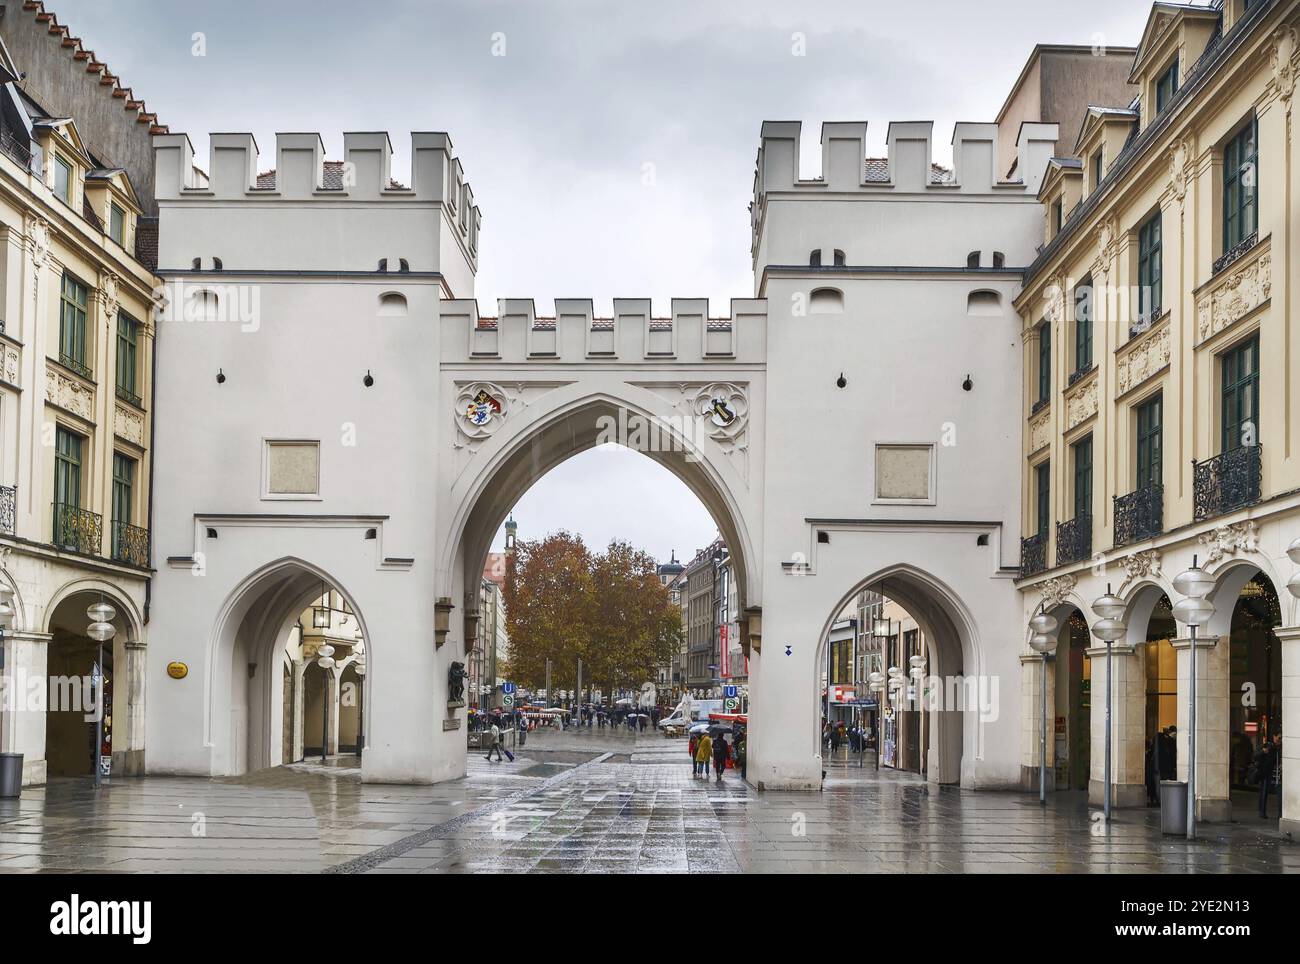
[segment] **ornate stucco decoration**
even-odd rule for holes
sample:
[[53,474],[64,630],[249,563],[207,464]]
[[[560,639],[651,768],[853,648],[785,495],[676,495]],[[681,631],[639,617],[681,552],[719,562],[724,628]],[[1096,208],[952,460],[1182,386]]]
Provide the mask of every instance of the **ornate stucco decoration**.
[[1050,441],[1050,408],[1046,408],[1030,419],[1029,426],[1029,452],[1036,452],[1048,445]]
[[1169,154],[1170,184],[1173,195],[1181,208],[1184,203],[1190,173],[1189,168],[1192,161],[1192,151],[1190,142],[1188,138],[1179,139],[1170,149]]
[[116,435],[136,445],[143,447],[145,443],[144,438],[144,418],[141,413],[132,409],[119,405],[115,408],[115,416],[114,431]]
[[1098,413],[1098,381],[1096,377],[1087,379],[1073,389],[1066,395],[1065,402],[1066,426],[1067,430],[1072,428]]
[[1197,306],[1199,338],[1202,342],[1223,330],[1267,301],[1271,295],[1271,251],[1265,251],[1257,257],[1232,271],[1220,282],[1199,296]]
[[1122,395],[1132,388],[1141,384],[1162,370],[1170,363],[1171,351],[1171,332],[1169,323],[1164,323],[1157,328],[1132,341],[1117,358],[1117,394]]
[[1038,586],[1042,604],[1045,610],[1050,611],[1063,603],[1075,589],[1077,581],[1073,575],[1066,574],[1050,578]]
[[18,384],[20,368],[20,358],[19,351],[15,346],[6,344],[4,348],[3,367],[3,379],[14,386]]
[[103,275],[99,291],[100,299],[104,309],[106,320],[110,323],[115,323],[119,302],[119,280],[113,273],[108,272]]
[[1300,51],[1300,42],[1298,42],[1296,28],[1285,24],[1273,33],[1273,47],[1270,60],[1273,82],[1277,87],[1280,96],[1286,104],[1289,116],[1292,97],[1296,86],[1297,66],[1297,55]]
[[94,422],[94,390],[71,376],[48,366],[46,372],[46,400],[53,404],[90,422]]
[[1097,228],[1096,238],[1097,250],[1097,265],[1101,272],[1109,273],[1114,259],[1117,239],[1117,232],[1113,218],[1106,218],[1101,220]]
[[1161,556],[1158,550],[1153,549],[1136,552],[1123,558],[1120,563],[1126,575],[1120,587],[1121,591],[1132,582],[1144,578],[1158,578],[1161,573]]
[[1257,525],[1252,519],[1243,522],[1221,526],[1200,535],[1198,539],[1205,557],[1203,561],[1207,564],[1212,564],[1225,556],[1240,553],[1258,552]]

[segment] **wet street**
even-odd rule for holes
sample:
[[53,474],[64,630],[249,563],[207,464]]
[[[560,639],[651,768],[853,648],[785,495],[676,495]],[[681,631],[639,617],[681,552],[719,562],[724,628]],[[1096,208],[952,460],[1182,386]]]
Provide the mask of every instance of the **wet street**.
[[658,736],[583,730],[532,736],[513,763],[490,763],[471,750],[467,778],[431,787],[361,785],[354,758],[292,765],[233,779],[151,778],[112,781],[97,792],[87,781],[65,780],[25,790],[20,800],[0,800],[0,872],[221,872],[453,873],[462,872],[963,872],[996,873],[1287,872],[1300,870],[1300,848],[1277,838],[1275,821],[1204,825],[1202,841],[1160,836],[1156,811],[1118,811],[1109,830],[1091,817],[1080,795],[1058,793],[1044,810],[1033,795],[928,788],[913,776],[834,765],[822,793],[755,792],[729,771],[722,785],[692,776],[684,742]]

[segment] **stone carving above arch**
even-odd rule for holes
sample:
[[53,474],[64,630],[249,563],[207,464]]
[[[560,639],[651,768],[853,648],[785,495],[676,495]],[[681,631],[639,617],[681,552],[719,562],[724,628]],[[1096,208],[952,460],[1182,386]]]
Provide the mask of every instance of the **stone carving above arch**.
[[1208,532],[1202,533],[1198,538],[1204,558],[1203,563],[1208,566],[1229,555],[1258,552],[1258,535],[1256,523],[1251,519],[1242,522],[1219,526]]
[[455,421],[461,440],[456,445],[480,442],[496,433],[509,415],[513,400],[503,387],[493,382],[475,381],[459,387],[454,405]]
[[1039,585],[1040,599],[1044,610],[1050,611],[1063,604],[1073,592],[1077,584],[1076,576],[1069,574],[1062,575],[1050,578]]
[[1161,555],[1158,550],[1152,549],[1133,553],[1123,558],[1120,562],[1126,576],[1119,587],[1121,592],[1131,583],[1145,578],[1158,579],[1161,574]]

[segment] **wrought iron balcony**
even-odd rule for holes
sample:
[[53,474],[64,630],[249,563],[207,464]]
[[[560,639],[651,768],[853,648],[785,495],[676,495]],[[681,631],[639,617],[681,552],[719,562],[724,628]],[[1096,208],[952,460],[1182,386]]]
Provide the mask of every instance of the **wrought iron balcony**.
[[93,380],[93,372],[82,361],[64,353],[60,352],[58,360],[61,365],[75,372],[88,380]]
[[1091,556],[1092,548],[1092,515],[1082,513],[1071,520],[1057,524],[1056,543],[1056,562],[1058,566],[1080,561]]
[[0,150],[17,164],[25,169],[30,170],[32,157],[30,146],[30,140],[25,134],[19,135],[8,129],[0,130]]
[[138,408],[142,407],[142,399],[131,391],[121,385],[115,386],[115,393],[117,398],[124,401],[133,406]]
[[16,495],[17,485],[13,486],[0,486],[0,533],[15,535],[16,507]]
[[1262,445],[1242,445],[1205,461],[1193,461],[1194,505],[1194,519],[1198,521],[1209,519],[1258,502],[1261,496],[1262,478]]
[[1020,574],[1022,578],[1044,571],[1047,567],[1046,556],[1047,536],[1043,534],[1037,534],[1030,537],[1022,538]]
[[1126,495],[1113,497],[1114,529],[1114,546],[1118,547],[1158,536],[1163,532],[1163,485],[1153,484],[1138,489]]
[[143,568],[147,568],[149,564],[149,533],[147,529],[115,520],[112,524],[112,558],[116,561]]
[[1084,367],[1077,368],[1069,375],[1067,386],[1072,386],[1096,369],[1095,363],[1091,363]]
[[1216,275],[1221,271],[1232,264],[1253,247],[1258,242],[1258,233],[1254,232],[1239,242],[1213,262],[1211,275]]
[[74,505],[60,503],[53,503],[53,543],[57,548],[89,555],[99,555],[102,550],[102,517],[98,514]]

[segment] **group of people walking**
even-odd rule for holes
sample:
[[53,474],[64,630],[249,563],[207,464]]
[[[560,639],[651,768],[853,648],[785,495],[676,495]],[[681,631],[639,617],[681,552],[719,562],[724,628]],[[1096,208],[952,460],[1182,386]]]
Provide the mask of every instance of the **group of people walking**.
[[718,784],[723,782],[723,776],[729,762],[733,767],[741,770],[742,779],[746,779],[746,737],[743,729],[733,733],[734,747],[728,743],[725,733],[719,732],[715,736],[706,731],[691,734],[688,743],[688,750],[692,762],[693,776],[702,776],[707,780],[710,774],[710,764],[712,764]]

